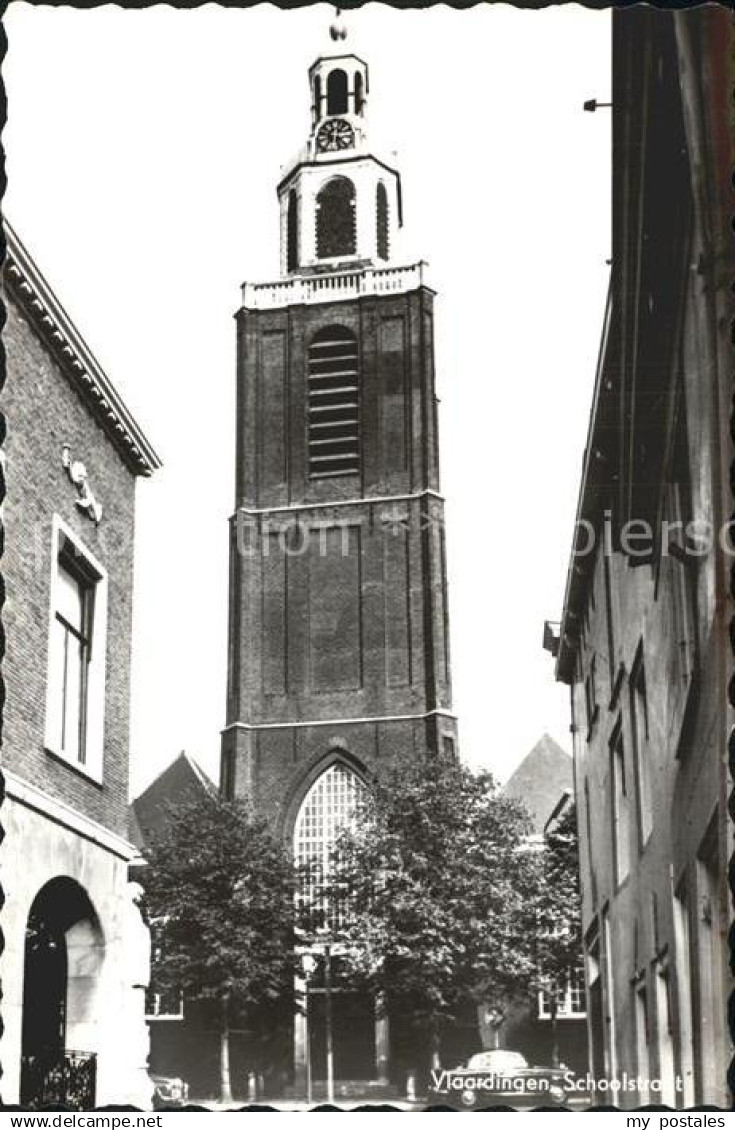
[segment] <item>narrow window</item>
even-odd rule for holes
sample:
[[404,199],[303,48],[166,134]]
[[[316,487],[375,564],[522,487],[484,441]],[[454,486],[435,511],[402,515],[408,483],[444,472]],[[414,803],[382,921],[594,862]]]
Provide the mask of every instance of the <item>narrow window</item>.
[[594,1078],[602,1078],[606,1070],[606,1035],[604,1018],[605,1008],[603,981],[601,974],[601,960],[599,932],[594,924],[585,936],[585,950],[587,977],[587,993],[589,1013],[589,1034],[591,1061]]
[[630,703],[634,761],[636,777],[639,830],[639,845],[641,849],[647,842],[652,829],[651,786],[648,709],[645,670],[641,648],[640,647],[630,677]]
[[322,85],[320,75],[316,75],[314,81],[314,111],[315,121],[318,122],[321,118]]
[[389,259],[389,209],[386,189],[384,183],[379,181],[376,191],[376,213],[377,247],[378,257],[384,260]]
[[228,800],[233,800],[235,793],[235,750],[227,750],[223,755],[222,761],[221,778],[221,792],[223,797]]
[[584,796],[585,818],[587,862],[589,872],[590,886],[590,895],[593,907],[596,909],[598,901],[598,895],[597,878],[591,828],[591,808],[589,780],[585,775],[584,784]]
[[720,901],[724,888],[718,836],[720,826],[717,810],[697,853],[695,899],[697,929],[695,961],[698,967],[698,988],[694,996],[698,1051],[698,1057],[695,1102],[703,1103],[705,1094],[714,1094],[720,1082],[717,1073],[718,1058],[725,1039],[723,1025],[725,1013],[720,1014],[722,996],[723,970],[726,966],[725,949],[727,942]]
[[45,741],[48,749],[77,766],[88,768],[96,775],[101,774],[102,742],[102,718],[104,706],[104,665],[106,602],[106,579],[98,568],[59,529],[55,534],[54,569],[51,588],[52,602],[50,627]]
[[307,394],[308,469],[310,477],[330,477],[357,473],[359,469],[359,370],[357,341],[353,333],[343,327],[331,326],[317,333],[308,349]]
[[56,749],[71,760],[84,764],[86,757],[86,724],[88,669],[90,655],[93,589],[88,580],[74,568],[71,556],[62,549],[57,565],[56,603],[51,646],[54,665],[53,676],[57,697],[55,744]]
[[331,71],[327,80],[327,115],[333,115],[346,113],[348,108],[348,81],[346,71],[338,68]]
[[609,555],[603,550],[603,567],[606,625],[608,658],[610,682],[610,689],[612,694],[615,683],[616,672],[614,626],[612,604],[612,581]]
[[588,741],[599,716],[599,709],[596,696],[596,684],[597,680],[596,671],[596,655],[593,654],[590,661],[589,672],[585,682],[585,690],[588,732]]
[[625,755],[621,724],[617,723],[610,746],[611,766],[611,782],[612,826],[616,881],[618,886],[628,874],[630,865],[629,852],[629,797],[626,776]]
[[328,181],[317,194],[316,207],[316,233],[317,255],[319,259],[334,258],[356,254],[355,188],[352,182],[344,177],[335,177]]
[[693,520],[693,498],[684,389],[679,390],[672,458],[665,499],[667,543],[663,548],[670,562],[670,588],[671,614],[675,651],[673,663],[674,682],[687,687],[696,666],[696,611],[697,555],[691,551],[686,532]]
[[613,961],[609,908],[607,905],[602,912],[603,951],[604,957],[605,982],[604,989],[604,1011],[606,1019],[605,1028],[605,1073],[609,1078],[617,1076],[616,1021],[617,1007],[615,987],[615,969]]
[[364,102],[363,85],[363,80],[362,75],[358,70],[354,75],[354,99],[355,113],[362,116]]
[[639,1085],[639,1099],[643,1103],[648,1102],[648,1081],[650,1077],[650,1057],[649,1053],[650,1033],[647,987],[644,979],[635,988],[636,1045],[637,1074]]
[[685,875],[677,887],[674,898],[675,961],[678,1005],[680,1058],[681,1074],[683,1079],[682,1096],[682,1104],[685,1108],[694,1104],[694,1051],[693,1030],[692,959],[689,894]]
[[298,198],[295,190],[290,190],[288,201],[287,222],[287,269],[289,272],[297,269],[298,265]]
[[658,1072],[661,1086],[659,1100],[669,1106],[675,1106],[677,1099],[677,1088],[675,1070],[674,1030],[672,1000],[672,986],[668,966],[659,962],[656,969],[655,979],[656,1001]]

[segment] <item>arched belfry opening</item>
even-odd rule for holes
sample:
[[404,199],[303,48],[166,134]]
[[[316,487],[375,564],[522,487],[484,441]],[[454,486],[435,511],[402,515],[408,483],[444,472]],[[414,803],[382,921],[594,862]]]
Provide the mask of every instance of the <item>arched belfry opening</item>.
[[314,78],[313,90],[314,106],[313,104],[315,122],[320,121],[322,116],[322,84],[321,77],[318,73]]
[[332,177],[319,191],[316,200],[316,234],[317,256],[319,260],[354,255],[356,251],[356,205],[355,186],[349,178],[341,176]]
[[346,72],[340,68],[334,68],[327,77],[327,115],[334,115],[348,113],[348,78]]
[[364,92],[363,77],[361,71],[356,71],[354,75],[354,110],[356,115],[362,115],[364,104]]
[[377,252],[379,259],[389,260],[390,250],[389,223],[389,208],[387,192],[384,184],[381,180],[377,185],[376,194],[376,238]]
[[287,220],[287,268],[288,272],[296,270],[299,264],[298,242],[299,230],[299,206],[298,197],[295,191],[291,190],[288,197]]
[[86,892],[77,882],[61,875],[44,885],[32,903],[27,922],[25,942],[21,1076],[21,1103],[31,1106],[60,1102],[90,1110],[95,1100],[95,1054],[100,1007],[100,975],[104,959],[104,940],[98,917]]

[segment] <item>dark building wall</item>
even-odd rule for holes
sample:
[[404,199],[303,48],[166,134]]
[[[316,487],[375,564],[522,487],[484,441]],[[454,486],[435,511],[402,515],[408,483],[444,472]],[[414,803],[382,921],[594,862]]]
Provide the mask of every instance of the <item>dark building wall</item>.
[[[2,395],[8,430],[5,444],[7,496],[3,507],[6,537],[3,567],[7,595],[3,611],[6,639],[3,672],[7,689],[4,717],[3,754],[6,767],[124,837],[127,829],[128,750],[135,477],[101,426],[96,422],[58,362],[37,333],[30,314],[6,291],[8,319],[3,331],[9,377]],[[100,786],[44,750],[53,517],[55,513],[68,525],[108,572],[107,666],[104,733],[104,784]],[[99,527],[75,506],[77,494],[62,464],[62,445],[69,443],[73,458],[85,462],[92,487],[105,511]]]
[[[614,88],[613,264],[611,299],[592,416],[579,515],[595,526],[598,551],[573,561],[567,590],[558,671],[571,685],[583,890],[593,1068],[611,1077],[624,1072],[669,1082],[663,1100],[685,1106],[698,1102],[727,1103],[726,1072],[732,1053],[725,1022],[725,1003],[731,988],[727,941],[729,914],[726,874],[733,839],[727,813],[728,661],[726,561],[717,539],[729,512],[726,468],[731,457],[724,375],[730,367],[725,320],[719,316],[727,285],[718,265],[730,240],[717,168],[722,156],[721,104],[704,96],[721,82],[732,29],[714,8],[666,15],[640,9],[614,14]],[[643,533],[639,519],[652,531],[648,556],[641,540],[622,542],[623,531]],[[664,524],[681,518],[696,523],[694,538]],[[626,1106],[650,1099],[642,1090],[621,1096]],[[709,549],[697,538],[709,529]]]

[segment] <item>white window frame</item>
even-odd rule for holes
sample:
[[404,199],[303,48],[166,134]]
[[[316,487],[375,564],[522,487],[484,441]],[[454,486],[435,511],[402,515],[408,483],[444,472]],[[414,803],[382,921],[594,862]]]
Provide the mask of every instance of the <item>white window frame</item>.
[[153,1000],[153,1010],[149,1012],[147,1002],[146,1005],[145,1020],[168,1021],[184,1021],[184,1000],[183,991],[179,989],[178,998],[178,1012],[166,1012],[160,1011],[161,1002],[163,998],[164,994],[155,991],[150,994]]
[[[557,991],[557,998],[561,997],[561,1001],[557,1004],[556,1019],[560,1021],[586,1018],[587,1014],[586,1005],[586,987],[584,979],[584,970],[580,966],[566,982],[562,993]],[[549,990],[539,990],[537,1003],[539,1019],[551,1019],[550,994]],[[580,1008],[575,1008],[573,990],[580,994],[584,1005]]]
[[[52,527],[51,566],[49,601],[48,642],[44,744],[47,751],[75,769],[79,773],[102,785],[103,780],[108,594],[108,573],[78,536],[58,515],[54,515]],[[96,577],[93,583],[95,592],[91,639],[91,654],[87,671],[86,697],[85,760],[81,762],[59,748],[54,730],[54,696],[57,692],[53,679],[52,635],[54,631],[59,592],[59,553],[64,540],[68,541],[87,567],[88,571]]]

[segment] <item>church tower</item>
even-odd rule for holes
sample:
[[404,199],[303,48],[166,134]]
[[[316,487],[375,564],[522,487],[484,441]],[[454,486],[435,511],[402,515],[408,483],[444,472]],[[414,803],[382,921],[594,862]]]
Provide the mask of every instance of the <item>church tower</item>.
[[[393,256],[402,219],[400,176],[369,144],[369,68],[359,56],[338,49],[317,59],[309,70],[311,129],[305,145],[288,166],[277,188],[281,218],[281,277],[273,282],[244,284],[238,324],[236,507],[231,524],[229,659],[226,726],[223,733],[222,786],[229,796],[247,795],[289,835],[305,790],[335,756],[365,776],[386,760],[424,755],[456,744],[456,722],[451,710],[443,509],[440,495],[433,338],[433,299],[424,264],[398,265]],[[330,35],[340,47],[346,30],[335,22]]]
[[[244,283],[238,322],[236,506],[231,525],[227,716],[222,745],[221,787],[224,795],[249,798],[258,812],[268,816],[301,862],[327,852],[340,821],[380,765],[456,748],[456,721],[451,708],[443,508],[440,492],[434,364],[433,290],[426,284],[425,263],[399,264],[395,254],[403,219],[399,173],[372,147],[369,130],[370,85],[367,63],[345,49],[345,28],[338,22],[331,27],[332,48],[309,69],[311,128],[305,145],[286,168],[277,189],[280,211],[280,278],[267,283]],[[340,1068],[355,1078],[356,1062]]]

